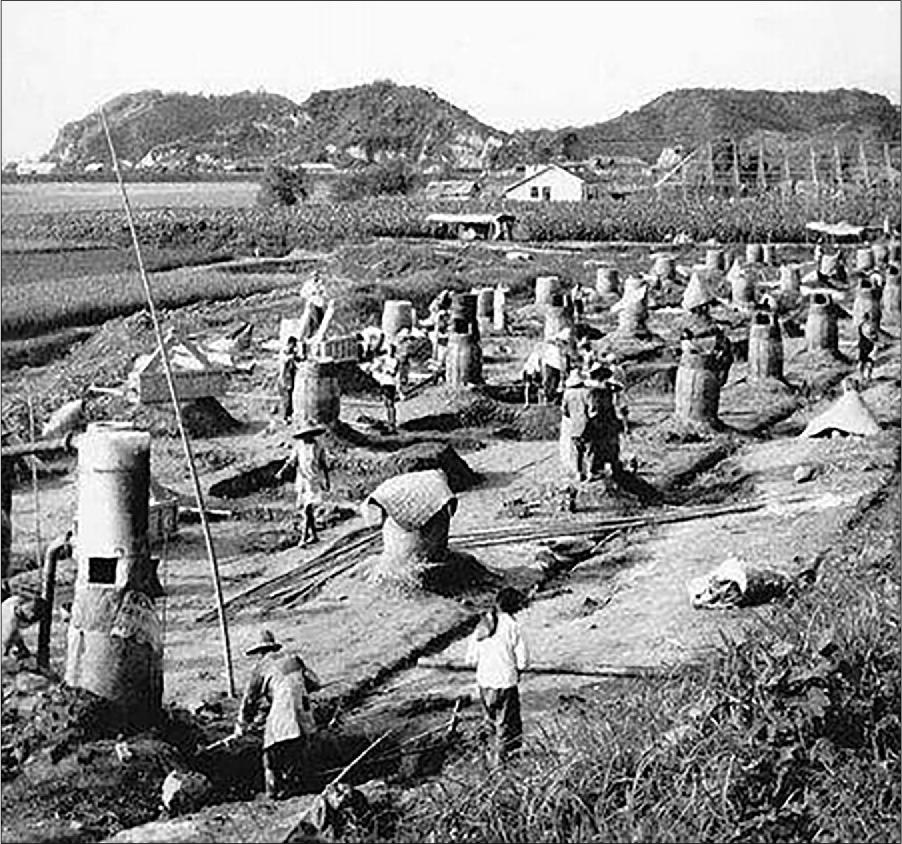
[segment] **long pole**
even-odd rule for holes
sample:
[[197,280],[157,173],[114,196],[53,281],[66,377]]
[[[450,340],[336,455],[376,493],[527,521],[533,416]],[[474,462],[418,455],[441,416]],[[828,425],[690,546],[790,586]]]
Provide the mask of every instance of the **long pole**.
[[[31,464],[33,501],[35,557],[36,563],[40,568],[41,562],[41,533],[38,480],[37,463],[36,459],[32,455]],[[36,440],[36,429],[33,403],[30,391],[27,395],[27,402],[29,418],[30,438],[33,444]]]
[[865,189],[870,188],[870,178],[868,162],[865,148],[863,140],[859,140],[859,152],[863,178]]
[[228,630],[218,566],[195,462],[190,442],[184,424],[181,407],[174,381],[171,366],[146,272],[130,205],[116,154],[104,112],[102,107],[99,112],[121,194],[142,283],[160,354],[161,360],[190,474],[211,571],[222,639],[223,655],[228,685],[228,693],[233,698],[236,694]]

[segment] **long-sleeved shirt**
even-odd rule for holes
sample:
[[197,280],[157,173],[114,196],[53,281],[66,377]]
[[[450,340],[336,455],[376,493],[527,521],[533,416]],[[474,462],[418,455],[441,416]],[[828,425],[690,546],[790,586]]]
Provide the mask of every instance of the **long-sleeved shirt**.
[[565,389],[561,402],[562,414],[570,419],[571,431],[571,437],[582,437],[585,433],[591,417],[594,413],[589,400],[589,393],[583,386],[578,387]]
[[29,654],[25,644],[20,631],[24,624],[21,617],[21,610],[25,603],[25,599],[17,595],[12,595],[2,602],[2,608],[0,608],[0,623],[2,623],[2,655],[6,656],[13,650],[17,656]]
[[518,685],[519,673],[529,666],[529,654],[527,644],[516,621],[509,614],[498,611],[496,616],[497,621],[494,633],[486,636],[481,624],[473,634],[468,644],[467,663],[476,665],[476,679],[479,686],[484,688],[503,689]]
[[258,715],[267,710],[264,732],[264,749],[278,743],[298,738],[313,731],[315,727],[309,693],[318,690],[321,684],[315,673],[294,653],[278,652],[265,656],[255,667],[248,682],[239,710],[239,723],[246,726],[252,723]]

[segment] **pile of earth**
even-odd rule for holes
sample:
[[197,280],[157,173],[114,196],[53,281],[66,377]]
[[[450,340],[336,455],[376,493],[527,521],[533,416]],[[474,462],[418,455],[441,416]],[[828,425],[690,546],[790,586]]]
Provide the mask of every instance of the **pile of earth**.
[[[332,472],[333,493],[336,497],[355,501],[364,499],[383,481],[398,474],[435,469],[442,469],[447,477],[450,488],[457,494],[479,483],[479,478],[452,446],[441,442],[425,442],[376,455],[361,449],[349,449],[345,443],[340,449],[326,442],[326,449]],[[277,458],[255,466],[244,468],[212,485],[208,493],[213,498],[232,499],[240,498],[293,481],[295,472],[289,468],[280,480],[275,477],[284,464],[284,458]]]
[[[194,439],[207,439],[234,433],[244,428],[243,423],[233,417],[215,397],[203,397],[182,403],[182,418],[188,436]],[[148,431],[154,436],[176,437],[180,435],[174,413],[169,404],[164,403],[157,405],[142,405],[132,406],[127,417],[137,428]]]
[[[129,727],[111,703],[85,690],[54,683],[36,693],[24,691],[9,695],[3,706],[3,746],[2,835],[10,840],[49,841],[95,841],[123,827],[142,823],[158,816],[161,785],[168,772],[183,764],[181,749],[197,742],[198,732],[187,720],[172,720],[165,716],[157,726],[139,731]],[[18,691],[23,671],[11,681]]]
[[382,482],[396,475],[441,468],[447,477],[449,486],[453,492],[459,493],[475,486],[480,479],[451,445],[439,442],[428,442],[415,444],[377,457],[356,452],[347,452],[335,455],[334,462],[337,476],[335,486],[338,493],[351,500],[363,500]]
[[493,388],[475,388],[459,390],[442,387],[430,395],[430,402],[441,407],[442,411],[409,420],[400,426],[403,430],[412,432],[427,431],[449,432],[461,428],[491,428],[495,435],[503,438],[529,441],[555,439],[559,436],[560,418],[560,409],[553,405],[535,405],[523,406],[518,403],[522,395],[519,388],[513,389],[506,402],[492,397]]

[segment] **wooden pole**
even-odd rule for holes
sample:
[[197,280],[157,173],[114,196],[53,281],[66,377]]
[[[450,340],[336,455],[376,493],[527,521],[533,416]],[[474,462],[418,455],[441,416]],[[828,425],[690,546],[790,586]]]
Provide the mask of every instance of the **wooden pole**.
[[[527,667],[523,673],[539,675],[560,675],[606,677],[643,677],[660,676],[664,671],[654,666],[626,666],[606,664],[592,665],[537,663]],[[417,662],[417,667],[456,672],[474,672],[476,667],[463,662],[435,657],[420,657]]]
[[[332,787],[338,783],[365,757],[377,746],[383,742],[394,730],[390,729],[385,733],[374,741],[357,756],[330,781],[321,792],[319,796],[322,800],[324,794]],[[313,812],[317,804],[315,800],[299,817],[296,824],[289,833],[282,841],[287,842],[294,839],[295,834],[309,815]]]
[[185,427],[180,402],[175,385],[170,361],[146,272],[130,205],[104,111],[101,107],[99,112],[120,191],[142,283],[161,358],[162,364],[191,478],[212,575],[214,592],[222,639],[223,655],[229,695],[234,698],[236,694],[229,638],[218,566],[196,466],[190,442]]
[[739,153],[739,148],[735,139],[733,139],[733,175],[735,191],[738,193],[741,187],[741,179]]
[[[31,464],[33,501],[34,537],[34,550],[36,563],[40,568],[41,562],[41,533],[37,462],[32,456]],[[36,429],[33,404],[31,393],[27,393],[27,403],[29,418],[30,440],[33,445],[36,440]]]
[[865,188],[870,188],[870,180],[868,163],[863,140],[860,140],[859,147],[860,160]]
[[763,192],[767,187],[767,182],[764,164],[764,149],[763,142],[759,140],[758,149],[757,176],[758,189]]
[[813,144],[809,144],[810,162],[812,179],[816,192],[819,192],[819,182],[816,156]]
[[713,194],[715,191],[715,175],[714,160],[713,145],[710,140],[707,144],[707,171],[709,187],[709,191]]
[[843,173],[842,162],[838,144],[835,141],[834,146],[834,159],[836,174],[836,179],[841,191],[844,185],[843,178]]

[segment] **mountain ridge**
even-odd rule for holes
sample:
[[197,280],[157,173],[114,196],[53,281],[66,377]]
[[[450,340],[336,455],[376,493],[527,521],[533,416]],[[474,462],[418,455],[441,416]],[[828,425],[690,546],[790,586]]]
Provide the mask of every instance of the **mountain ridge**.
[[[429,90],[381,80],[362,85],[314,92],[300,105],[282,95],[261,91],[219,95],[191,94],[151,90],[120,94],[103,107],[119,157],[140,168],[163,170],[212,170],[259,169],[266,161],[331,163],[339,168],[400,158],[423,170],[482,169],[604,155],[629,155],[652,162],[665,146],[694,146],[724,138],[750,142],[765,137],[790,146],[805,141],[899,143],[901,110],[883,95],[856,89],[778,92],[765,90],[686,88],[664,93],[637,109],[598,123],[554,129],[521,129],[510,133],[492,127]],[[75,171],[106,162],[108,153],[97,113],[64,125],[44,159]]]

